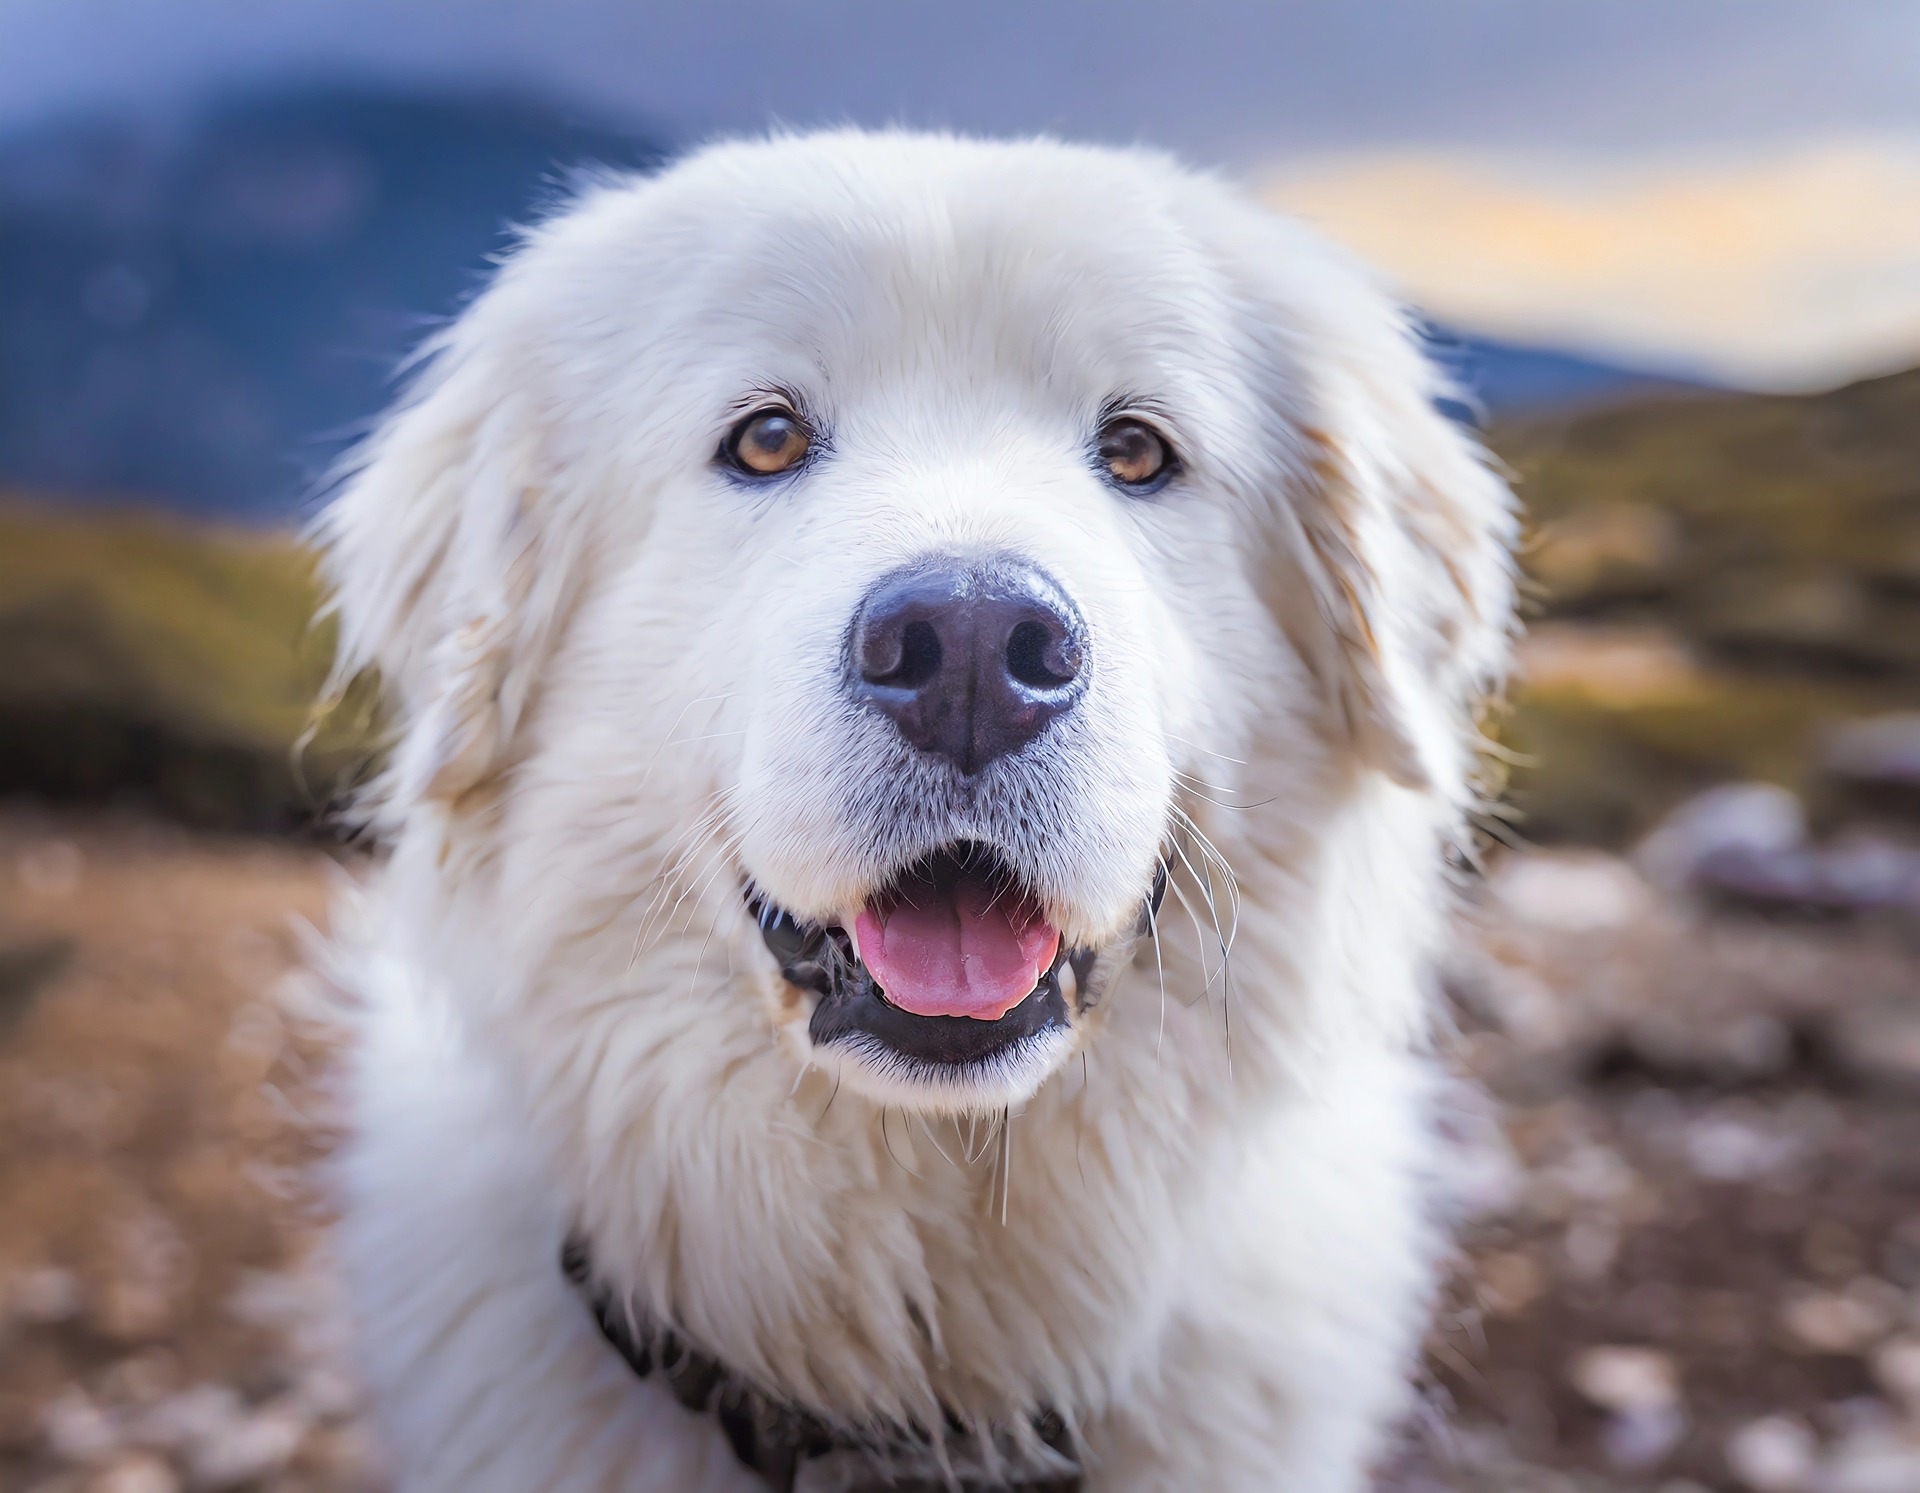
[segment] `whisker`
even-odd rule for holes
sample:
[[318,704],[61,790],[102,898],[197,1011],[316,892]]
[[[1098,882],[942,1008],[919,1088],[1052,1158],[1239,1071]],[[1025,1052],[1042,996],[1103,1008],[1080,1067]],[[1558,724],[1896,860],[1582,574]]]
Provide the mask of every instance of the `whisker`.
[[1167,737],[1195,750],[1229,763],[1240,766],[1248,765],[1245,760],[1232,757],[1212,750],[1169,731]]
[[996,1171],[1000,1179],[1000,1203],[999,1222],[1003,1228],[1007,1225],[1011,1178],[1011,1110],[1003,1107],[999,1130],[1000,1148]]
[[950,1166],[958,1170],[959,1166],[942,1146],[924,1115],[917,1117],[921,1129],[937,1152]]
[[889,1107],[882,1105],[880,1111],[880,1126],[883,1138],[883,1143],[891,1160],[899,1167],[918,1180],[921,1175],[913,1168],[901,1163],[891,1144],[888,1122]]
[[1231,975],[1231,936],[1222,930],[1211,872],[1215,861],[1222,866],[1232,900],[1230,920],[1236,935],[1239,915],[1237,880],[1217,849],[1185,812],[1176,809],[1200,850],[1201,869],[1196,869],[1177,839],[1173,842],[1175,851],[1204,891],[1220,954],[1220,973],[1223,996],[1222,1012],[1229,1080],[1232,1081]]
[[[1167,995],[1162,945],[1157,922],[1158,909],[1153,905],[1153,899],[1149,898],[1146,907],[1149,926],[1149,935],[1153,943],[1159,987],[1159,1027],[1156,1042],[1156,1067],[1159,1067],[1165,1032]],[[1171,880],[1171,873],[1164,856],[1156,855],[1163,882]]]
[[1169,887],[1188,915],[1194,930],[1204,979],[1203,988],[1192,998],[1181,1003],[1188,1008],[1205,999],[1212,986],[1215,975],[1208,973],[1206,959],[1207,941],[1196,911],[1177,878],[1169,878]]

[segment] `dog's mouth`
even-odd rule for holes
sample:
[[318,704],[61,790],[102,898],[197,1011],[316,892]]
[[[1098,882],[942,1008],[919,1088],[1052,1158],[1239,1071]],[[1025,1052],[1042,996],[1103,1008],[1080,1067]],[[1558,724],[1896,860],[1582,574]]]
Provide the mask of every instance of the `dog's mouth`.
[[[764,940],[788,982],[818,995],[807,1032],[816,1048],[840,1048],[893,1079],[973,1086],[991,1070],[1051,1066],[1047,1056],[1070,1041],[1071,1021],[1094,1003],[1109,950],[1068,947],[1038,901],[1000,854],[988,846],[962,841],[916,861],[873,894],[847,925],[803,923],[750,887],[747,898]],[[1143,929],[1159,900],[1158,881],[1141,918]]]

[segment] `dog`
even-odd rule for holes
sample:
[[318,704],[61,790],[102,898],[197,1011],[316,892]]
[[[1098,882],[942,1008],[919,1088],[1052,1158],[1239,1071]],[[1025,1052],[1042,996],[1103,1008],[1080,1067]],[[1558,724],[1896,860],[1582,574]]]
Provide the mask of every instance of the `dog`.
[[368,441],[319,522],[344,676],[376,669],[391,702],[393,749],[366,805],[385,857],[336,921],[338,979],[356,1002],[337,1236],[368,1387],[406,1490],[1060,1489],[1339,1492],[1363,1487],[1405,1407],[1445,1245],[1429,976],[1478,795],[1477,703],[1500,678],[1512,642],[1514,505],[1502,480],[1456,421],[1411,317],[1340,253],[1223,182],[1140,150],[839,130],[709,146],[653,177],[597,180],[535,227],[427,352],[409,393]]

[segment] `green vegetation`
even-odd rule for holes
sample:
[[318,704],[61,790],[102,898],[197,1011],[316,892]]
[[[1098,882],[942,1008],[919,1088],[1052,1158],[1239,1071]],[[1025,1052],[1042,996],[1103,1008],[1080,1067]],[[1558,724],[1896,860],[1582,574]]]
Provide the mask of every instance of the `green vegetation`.
[[0,505],[0,789],[76,797],[140,799],[193,822],[277,830],[307,823],[369,762],[374,736],[364,687],[310,730],[331,654],[331,629],[312,625],[319,593],[311,558],[288,537],[192,527],[156,516]]
[[1538,763],[1515,774],[1514,793],[1528,835],[1617,841],[1641,830],[1678,797],[1708,782],[1751,775],[1809,789],[1823,729],[1840,718],[1920,705],[1920,371],[1807,397],[1676,397],[1497,429],[1492,442],[1511,465],[1538,536],[1525,557],[1538,602],[1506,741]]

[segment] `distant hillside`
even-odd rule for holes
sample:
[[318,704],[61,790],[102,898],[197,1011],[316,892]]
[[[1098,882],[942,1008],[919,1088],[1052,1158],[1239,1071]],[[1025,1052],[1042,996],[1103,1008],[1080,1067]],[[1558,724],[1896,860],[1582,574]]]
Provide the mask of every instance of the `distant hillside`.
[[566,171],[577,166],[648,167],[661,158],[658,144],[583,125],[530,102],[488,97],[417,97],[338,89],[310,89],[216,102],[181,129],[135,120],[78,121],[0,142],[0,482],[55,494],[137,496],[198,513],[286,519],[341,441],[391,397],[391,372],[431,319],[452,312],[476,285],[508,229],[562,189]]
[[1539,594],[1511,741],[1541,763],[1514,780],[1530,833],[1611,839],[1642,829],[1652,813],[1696,785],[1739,774],[1800,783],[1826,724],[1844,716],[1920,705],[1920,370],[1809,397],[1691,396],[1495,427],[1492,444],[1512,464],[1538,538],[1526,560]]
[[0,503],[0,793],[27,792],[59,798],[133,803],[195,824],[280,831],[311,825],[371,761],[377,734],[370,689],[362,685],[340,709],[319,717],[315,709],[332,657],[333,630],[313,624],[320,593],[311,558],[288,538],[127,513],[79,512]]

